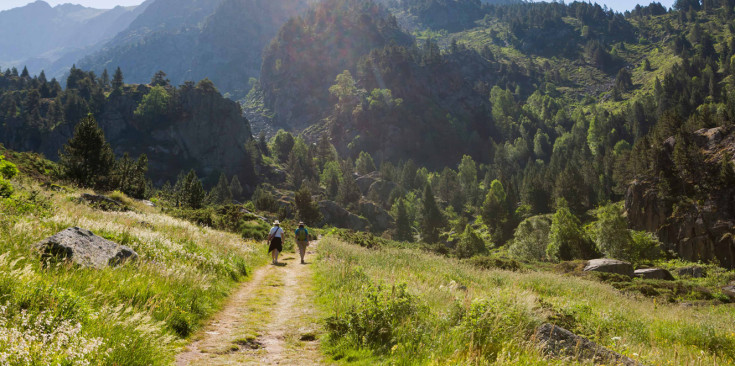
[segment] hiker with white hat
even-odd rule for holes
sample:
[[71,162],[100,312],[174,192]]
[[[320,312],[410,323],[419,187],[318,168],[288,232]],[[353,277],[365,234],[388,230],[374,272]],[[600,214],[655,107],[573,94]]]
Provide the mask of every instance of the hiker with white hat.
[[268,240],[270,243],[268,251],[272,253],[273,265],[278,265],[278,257],[279,253],[283,251],[283,246],[284,230],[280,226],[280,222],[277,220],[275,220],[271,229],[268,236]]

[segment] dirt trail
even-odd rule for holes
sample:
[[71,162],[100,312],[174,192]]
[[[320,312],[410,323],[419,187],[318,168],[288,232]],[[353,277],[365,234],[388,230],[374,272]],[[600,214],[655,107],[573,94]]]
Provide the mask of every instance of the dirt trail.
[[[197,365],[318,365],[325,364],[319,350],[318,336],[320,332],[317,310],[313,300],[311,264],[301,265],[297,254],[285,253],[280,259],[282,266],[269,265],[255,271],[251,279],[240,287],[231,297],[226,305],[177,357],[175,362],[176,366]],[[313,242],[307,253],[307,264],[315,257],[314,250],[317,242]]]

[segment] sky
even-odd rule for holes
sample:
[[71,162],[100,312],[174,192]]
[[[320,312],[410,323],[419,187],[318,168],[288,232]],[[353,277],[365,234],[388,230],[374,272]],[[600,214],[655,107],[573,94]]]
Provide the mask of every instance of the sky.
[[[143,2],[143,0],[45,0],[53,6],[63,3],[74,3],[96,8],[106,9],[121,5],[127,6],[132,5],[137,5]],[[632,9],[637,4],[648,5],[652,0],[641,1],[639,0],[597,0],[598,3],[603,4],[617,11],[623,11]],[[36,0],[0,0],[0,11],[22,6]],[[657,0],[667,7],[671,7],[675,0]],[[568,0],[565,2],[570,2],[573,0]]]

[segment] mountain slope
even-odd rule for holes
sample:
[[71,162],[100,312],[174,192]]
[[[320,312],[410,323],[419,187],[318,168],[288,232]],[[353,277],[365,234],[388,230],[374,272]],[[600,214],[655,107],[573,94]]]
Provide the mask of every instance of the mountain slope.
[[333,84],[336,76],[344,70],[354,70],[359,59],[375,49],[382,48],[390,44],[411,45],[412,39],[399,28],[395,18],[383,7],[370,1],[354,0],[328,0],[315,5],[303,16],[291,19],[280,31],[277,37],[264,53],[261,80],[265,103],[276,115],[277,123],[296,129],[303,129],[320,121],[325,110],[329,110],[329,86]]
[[243,97],[249,89],[248,79],[258,76],[261,63],[261,51],[276,34],[281,25],[290,17],[299,13],[305,6],[306,0],[225,0],[221,1],[205,0],[178,1],[158,0],[151,3],[148,9],[101,51],[87,57],[79,62],[80,67],[100,72],[105,69],[124,68],[128,81],[140,83],[148,81],[158,70],[164,70],[175,85],[188,80],[199,80],[206,77],[214,81],[220,89],[237,97]]
[[53,64],[60,60],[68,60],[72,54],[75,58],[104,41],[111,39],[119,32],[128,27],[144,8],[145,4],[138,7],[118,7],[108,10],[87,8],[77,5],[66,4],[53,7],[40,0],[22,7],[0,12],[0,34],[4,35],[0,41],[0,49],[4,50],[0,56],[0,65],[7,67],[14,66],[20,68],[27,64],[32,72],[36,73],[45,68],[49,75],[56,76],[61,67],[68,69],[71,63],[57,66]]
[[252,139],[250,126],[237,103],[223,97],[211,82],[187,83],[179,87],[174,87],[163,82],[155,86],[144,84],[123,85],[116,89],[87,73],[75,68],[70,71],[66,90],[62,90],[58,83],[36,78],[0,75],[0,105],[4,111],[0,113],[0,141],[12,150],[41,152],[55,160],[64,144],[72,137],[76,124],[90,112],[94,114],[118,156],[126,152],[134,156],[145,154],[149,156],[150,176],[158,185],[174,179],[179,172],[195,169],[200,176],[213,181],[222,171],[229,176],[236,175],[244,185],[253,185],[258,178],[254,176],[251,158],[245,150],[245,144]]

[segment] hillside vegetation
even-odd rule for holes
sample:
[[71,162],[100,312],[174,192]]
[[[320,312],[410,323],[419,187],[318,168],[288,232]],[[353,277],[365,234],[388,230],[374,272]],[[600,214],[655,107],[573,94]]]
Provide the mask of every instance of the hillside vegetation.
[[543,322],[550,322],[572,330],[642,363],[655,365],[728,364],[735,362],[734,307],[685,307],[652,301],[641,296],[621,293],[609,285],[534,269],[511,271],[496,269],[484,270],[469,264],[415,250],[390,248],[370,249],[346,243],[333,236],[320,242],[320,260],[317,272],[321,304],[331,317],[327,319],[327,350],[336,359],[356,364],[439,364],[558,365],[579,364],[571,360],[546,359],[533,342],[534,329]]
[[[14,194],[0,194],[0,324],[0,364],[21,365],[42,365],[49,364],[168,365],[187,337],[197,330],[203,321],[217,311],[230,291],[263,261],[257,254],[255,243],[243,240],[240,236],[205,228],[162,214],[160,210],[117,194],[127,207],[126,211],[102,211],[79,201],[80,194],[88,192],[54,184],[47,180],[44,185],[33,177],[47,177],[47,169],[53,170],[55,166],[34,155],[14,154],[8,158],[19,165],[20,174],[12,179]],[[103,237],[132,248],[140,255],[139,259],[116,268],[96,269],[84,268],[64,262],[43,262],[33,248],[32,244],[72,226],[84,227]]]

